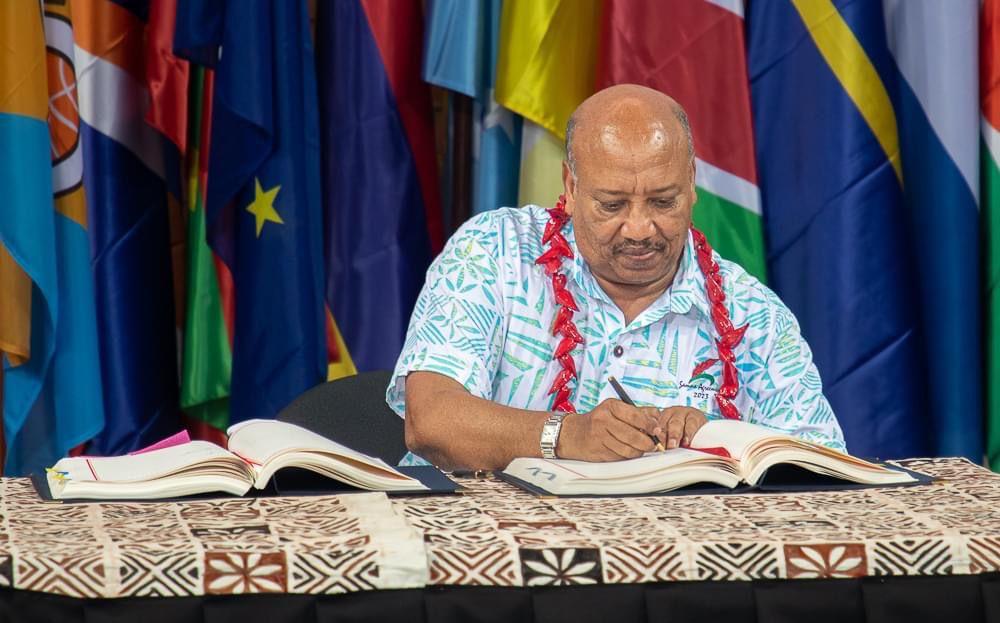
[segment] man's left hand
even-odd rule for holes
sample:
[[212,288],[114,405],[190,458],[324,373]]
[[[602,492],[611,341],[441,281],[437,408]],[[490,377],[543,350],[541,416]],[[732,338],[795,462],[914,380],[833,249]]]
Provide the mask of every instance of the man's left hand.
[[663,440],[664,446],[668,449],[680,447],[688,447],[695,434],[707,421],[705,414],[699,410],[694,408],[681,406],[673,406],[660,411],[658,421],[659,427],[662,431],[658,436]]

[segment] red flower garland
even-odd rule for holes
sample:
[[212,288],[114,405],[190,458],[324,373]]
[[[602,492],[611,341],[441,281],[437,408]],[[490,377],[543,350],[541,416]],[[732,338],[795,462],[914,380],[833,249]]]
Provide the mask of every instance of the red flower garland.
[[[541,242],[549,248],[535,260],[551,278],[554,297],[558,310],[552,326],[552,336],[563,336],[552,355],[562,368],[551,385],[549,394],[556,394],[552,408],[558,412],[577,413],[570,399],[571,391],[570,382],[578,377],[571,351],[584,341],[572,318],[578,307],[572,295],[566,288],[567,278],[561,271],[563,258],[574,259],[574,254],[561,231],[570,217],[565,210],[565,196],[560,195],[557,205],[548,211],[550,218],[545,227]],[[725,303],[725,295],[719,267],[712,256],[712,250],[705,236],[692,226],[691,231],[695,246],[697,262],[705,279],[712,321],[719,336],[716,341],[719,356],[705,361],[695,367],[692,377],[697,376],[720,360],[723,367],[723,382],[716,395],[717,404],[723,416],[729,419],[739,419],[739,413],[732,401],[738,393],[739,383],[733,350],[742,340],[749,325],[734,328]]]
[[575,363],[570,353],[578,344],[583,344],[583,339],[572,319],[578,307],[572,295],[566,288],[567,278],[560,272],[563,258],[574,259],[574,254],[561,231],[570,216],[565,212],[565,196],[560,196],[556,206],[548,211],[550,218],[545,228],[542,238],[542,245],[549,245],[547,250],[536,259],[536,264],[542,264],[545,271],[551,278],[555,302],[559,308],[552,327],[552,336],[562,336],[553,356],[562,367],[548,393],[556,395],[553,405],[554,410],[570,413],[577,413],[570,400],[570,381],[577,378]]

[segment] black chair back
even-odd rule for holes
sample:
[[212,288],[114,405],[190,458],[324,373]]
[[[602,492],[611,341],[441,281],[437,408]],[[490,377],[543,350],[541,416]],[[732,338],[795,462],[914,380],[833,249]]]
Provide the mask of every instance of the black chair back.
[[385,393],[391,378],[391,371],[372,371],[324,383],[306,391],[278,414],[277,419],[299,425],[360,452],[380,458],[391,465],[395,465],[407,452],[404,439],[404,422],[385,402]]

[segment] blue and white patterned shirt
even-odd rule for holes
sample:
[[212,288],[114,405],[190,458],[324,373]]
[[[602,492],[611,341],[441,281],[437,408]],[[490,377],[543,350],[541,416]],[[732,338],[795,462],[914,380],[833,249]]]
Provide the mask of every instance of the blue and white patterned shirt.
[[[539,206],[497,209],[474,217],[457,231],[430,268],[410,321],[407,337],[386,395],[388,404],[403,417],[406,375],[413,371],[433,371],[457,380],[473,395],[517,408],[551,411],[554,396],[547,393],[560,367],[551,357],[559,339],[549,332],[556,313],[549,276],[534,261],[543,251],[540,239],[549,214]],[[590,411],[605,399],[617,397],[607,379],[615,375],[638,405],[662,408],[677,405],[695,407],[712,419],[721,417],[714,396],[721,383],[721,363],[692,379],[692,372],[700,362],[717,356],[704,279],[696,263],[690,235],[673,283],[660,297],[626,326],[623,313],[601,288],[577,250],[571,221],[563,231],[576,257],[564,264],[568,287],[580,308],[573,318],[586,343],[573,351],[579,379],[571,400],[579,413]],[[844,451],[846,447],[840,427],[822,391],[821,380],[795,318],[774,293],[736,264],[717,256],[733,326],[750,325],[735,353],[740,385],[735,402],[742,419]]]

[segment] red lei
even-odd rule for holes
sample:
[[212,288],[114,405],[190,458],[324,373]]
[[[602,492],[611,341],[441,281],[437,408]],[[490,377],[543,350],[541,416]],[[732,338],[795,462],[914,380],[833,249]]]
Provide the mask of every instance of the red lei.
[[[554,336],[562,336],[553,356],[561,368],[550,388],[549,394],[556,394],[552,408],[557,411],[577,413],[571,401],[572,386],[578,375],[571,350],[585,342],[572,319],[578,307],[572,295],[566,287],[567,277],[561,271],[564,258],[573,259],[575,255],[561,231],[570,218],[565,209],[565,196],[560,196],[556,206],[548,211],[550,218],[545,227],[541,243],[549,247],[536,260],[551,278],[554,298],[558,310],[551,329]],[[712,319],[718,336],[716,340],[718,357],[701,362],[694,370],[692,377],[699,375],[720,360],[723,368],[723,382],[716,395],[717,404],[723,416],[730,419],[740,419],[733,401],[739,390],[738,374],[735,364],[734,348],[741,342],[748,326],[734,327],[729,316],[719,267],[712,255],[712,250],[705,236],[692,226],[691,231],[694,242],[697,262],[705,278]]]

